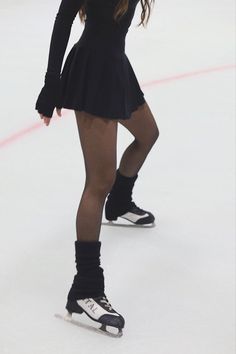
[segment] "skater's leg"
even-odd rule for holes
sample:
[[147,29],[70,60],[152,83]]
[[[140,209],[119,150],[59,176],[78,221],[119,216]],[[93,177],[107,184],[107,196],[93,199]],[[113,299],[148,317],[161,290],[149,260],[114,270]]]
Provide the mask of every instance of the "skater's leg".
[[76,219],[76,223],[77,239],[81,241],[94,241],[98,240],[101,226],[102,213],[105,199],[111,188],[115,180],[116,166],[116,154],[117,132],[117,121],[113,120],[103,119],[84,112],[75,111],[76,118],[84,160],[86,175],[85,185],[79,206]]
[[94,320],[103,324],[103,330],[107,324],[121,330],[124,326],[124,318],[114,310],[106,298],[105,291],[103,270],[100,266],[100,250],[101,244],[99,237],[101,225],[102,213],[105,199],[115,179],[116,159],[117,121],[114,121],[94,116],[84,112],[75,111],[76,118],[84,160],[86,175],[85,185],[77,214],[76,223],[77,239],[75,242],[75,254],[77,274],[74,277],[73,283],[68,294],[66,307],[69,313],[80,313],[84,312]]
[[135,139],[128,147],[125,151],[121,159],[119,167],[116,174],[116,179],[108,197],[105,207],[105,215],[108,220],[116,220],[118,216],[120,216],[136,224],[152,224],[156,218],[148,211],[138,208],[132,200],[132,192],[134,184],[138,176],[138,172],[143,164],[149,152],[157,139],[159,135],[159,130],[149,107],[147,103],[145,103],[136,110],[128,120],[119,120],[120,123],[131,132]]
[[120,161],[119,170],[122,175],[129,177],[135,176],[140,169],[144,162],[149,152],[153,146],[157,139],[159,135],[159,131],[153,115],[146,101],[145,103],[132,113],[131,118],[126,120],[119,120],[119,123],[129,130],[134,137],[134,141],[130,144],[124,152]]

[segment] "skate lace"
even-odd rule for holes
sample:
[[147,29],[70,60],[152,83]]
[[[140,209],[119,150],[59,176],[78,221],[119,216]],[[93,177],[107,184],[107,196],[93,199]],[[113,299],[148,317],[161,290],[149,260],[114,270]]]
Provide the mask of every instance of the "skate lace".
[[106,307],[110,309],[108,310],[113,310],[112,306],[109,302],[107,298],[104,296],[100,299],[100,302],[104,304],[105,306]]

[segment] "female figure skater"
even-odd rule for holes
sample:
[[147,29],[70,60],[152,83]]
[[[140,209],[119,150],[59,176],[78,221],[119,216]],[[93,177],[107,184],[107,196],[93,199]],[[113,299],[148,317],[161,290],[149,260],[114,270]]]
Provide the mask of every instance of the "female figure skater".
[[[125,53],[125,38],[134,15],[137,3],[142,3],[141,24],[145,25],[149,18],[153,0],[62,0],[54,23],[49,52],[48,64],[43,87],[38,97],[35,108],[47,126],[55,108],[60,117],[62,107],[74,110],[83,154],[86,173],[86,180],[79,206],[76,221],[75,257],[77,273],[74,277],[73,283],[68,294],[66,307],[68,314],[85,312],[90,318],[102,324],[100,329],[107,331],[106,326],[116,327],[120,337],[125,322],[123,317],[113,309],[105,294],[103,269],[100,265],[100,253],[101,243],[99,239],[104,203],[106,220],[115,220],[119,217],[123,217],[133,223],[144,225],[155,222],[153,214],[136,206],[131,197],[133,187],[140,169],[159,134],[157,125],[142,92],[130,63]],[[126,148],[116,171],[116,158],[117,126],[118,122],[128,129],[134,137],[134,141]],[[61,68],[72,25],[77,13],[85,26],[80,38],[68,54],[61,74]]]

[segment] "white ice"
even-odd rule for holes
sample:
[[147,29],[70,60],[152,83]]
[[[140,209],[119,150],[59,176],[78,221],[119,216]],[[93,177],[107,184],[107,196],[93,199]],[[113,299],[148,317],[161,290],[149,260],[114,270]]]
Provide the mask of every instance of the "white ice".
[[[1,44],[0,67],[1,84],[0,179],[0,354],[235,354],[235,203],[234,171],[235,69],[226,65],[235,65],[235,4],[233,0],[157,0],[147,29],[136,28],[141,10],[138,5],[126,42],[126,52],[132,64],[160,130],[160,136],[141,169],[134,191],[134,200],[140,206],[153,212],[157,219],[157,227],[148,229],[102,226],[101,234],[102,248],[102,262],[106,277],[106,293],[114,308],[125,316],[126,325],[122,339],[112,339],[69,324],[54,317],[55,313],[65,313],[65,301],[75,270],[74,256],[75,218],[84,182],[84,167],[75,118],[73,111],[63,110],[63,118],[53,118],[48,128],[43,124],[34,108],[36,98],[42,86],[46,67],[50,36],[59,1],[0,0],[0,40]],[[132,141],[132,136],[120,126],[118,142],[118,162],[124,148]],[[77,18],[74,22],[65,57],[82,32],[83,27]],[[27,134],[21,134],[7,142],[7,138],[37,123],[42,124]],[[149,82],[166,78],[174,78],[149,86]],[[189,74],[189,76],[174,79],[177,75]],[[190,73],[207,70],[196,75]]]

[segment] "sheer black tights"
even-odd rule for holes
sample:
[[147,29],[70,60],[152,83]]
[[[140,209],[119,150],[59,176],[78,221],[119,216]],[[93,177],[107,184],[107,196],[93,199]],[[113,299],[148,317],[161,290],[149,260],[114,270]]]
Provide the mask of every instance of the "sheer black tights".
[[[115,180],[117,158],[116,154],[117,144],[117,128],[118,120],[112,120],[94,116],[84,112],[75,111],[76,118],[78,129],[84,160],[86,179],[76,218],[76,225],[77,239],[81,241],[97,241],[99,237],[101,226],[103,208],[106,197],[110,191]],[[135,139],[127,148],[122,156],[119,168],[120,172],[124,175],[130,177],[136,174],[140,169],[159,134],[156,124],[147,103],[141,105],[138,110],[134,112],[129,120],[118,121],[132,133]]]
[[84,162],[86,175],[86,179],[76,218],[76,225],[77,239],[81,241],[97,241],[99,237],[101,225],[103,207],[107,195],[112,187],[115,178],[116,166],[116,154],[117,132],[117,121],[97,117],[84,112],[75,111],[76,118],[81,145],[84,158]]

